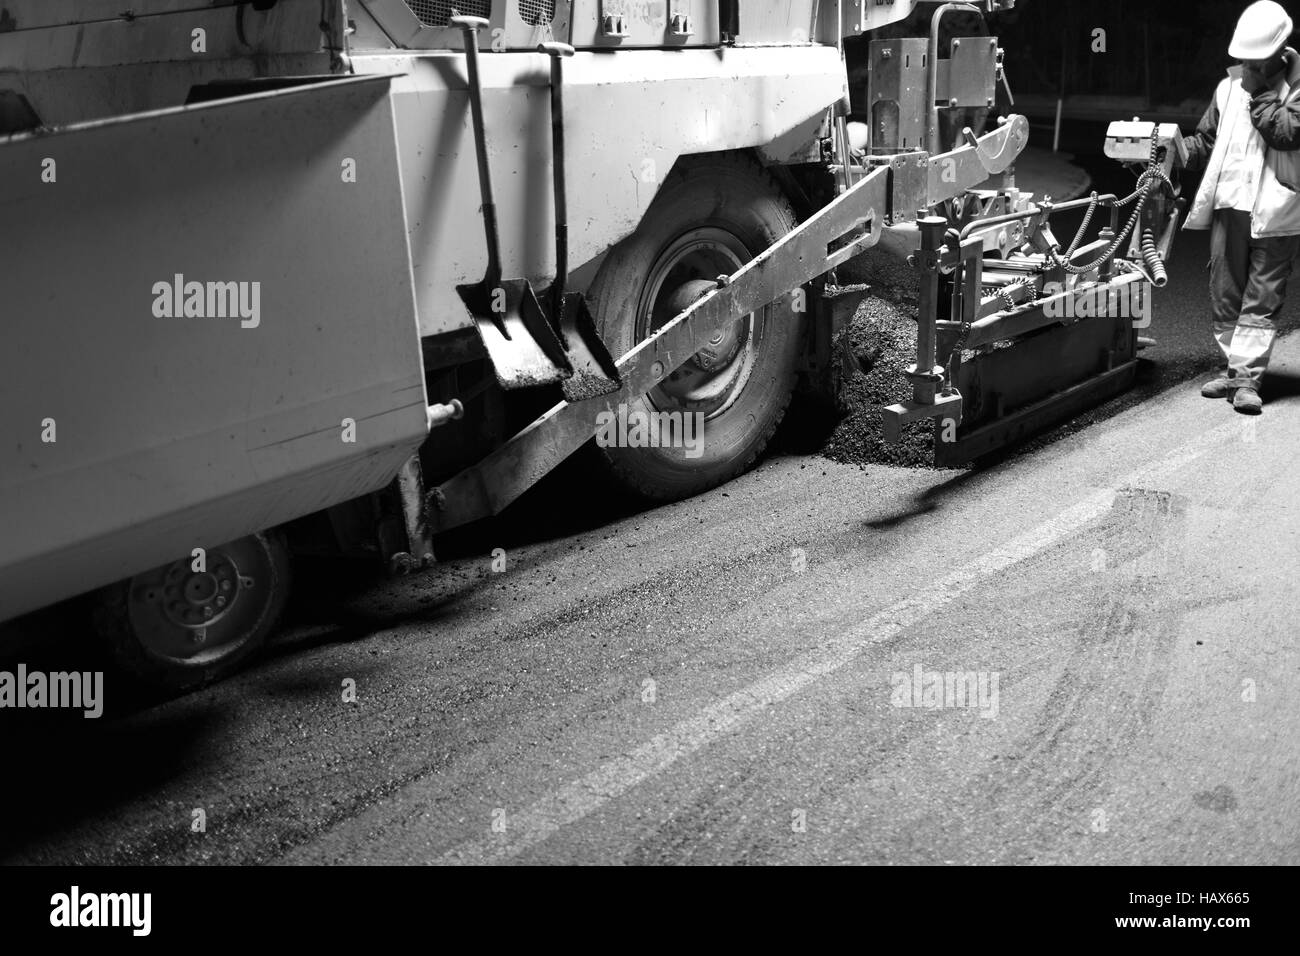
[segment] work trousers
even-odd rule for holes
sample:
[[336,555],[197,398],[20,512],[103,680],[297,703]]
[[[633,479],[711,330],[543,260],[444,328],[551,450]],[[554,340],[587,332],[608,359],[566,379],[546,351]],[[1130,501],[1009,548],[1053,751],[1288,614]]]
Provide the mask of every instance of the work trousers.
[[1287,287],[1300,246],[1300,236],[1251,239],[1251,213],[1221,208],[1215,212],[1211,240],[1211,291],[1215,337],[1226,359],[1230,378],[1249,378],[1256,388],[1268,366],[1276,334],[1275,319],[1283,307]]

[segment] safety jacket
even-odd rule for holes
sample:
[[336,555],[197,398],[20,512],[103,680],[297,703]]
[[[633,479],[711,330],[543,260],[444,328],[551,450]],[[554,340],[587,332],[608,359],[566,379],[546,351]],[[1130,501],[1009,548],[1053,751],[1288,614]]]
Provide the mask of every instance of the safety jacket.
[[1300,235],[1300,126],[1300,56],[1291,51],[1291,69],[1287,79],[1289,87],[1283,95],[1269,89],[1252,98],[1240,83],[1242,68],[1234,67],[1220,84],[1195,136],[1188,138],[1189,167],[1205,166],[1204,176],[1186,221],[1185,229],[1211,229],[1221,184],[1227,193],[1252,181],[1257,191],[1251,210],[1251,234],[1253,239]]

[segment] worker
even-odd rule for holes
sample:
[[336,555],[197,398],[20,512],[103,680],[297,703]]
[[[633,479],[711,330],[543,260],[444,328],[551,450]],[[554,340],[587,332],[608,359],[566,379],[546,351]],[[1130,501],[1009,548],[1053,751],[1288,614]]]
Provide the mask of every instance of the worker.
[[1188,138],[1188,169],[1205,172],[1185,228],[1211,230],[1211,289],[1214,335],[1228,365],[1201,389],[1206,398],[1229,398],[1237,411],[1247,414],[1261,413],[1260,384],[1268,365],[1275,338],[1275,320],[1283,306],[1288,282],[1300,245],[1300,109],[1300,54],[1285,45],[1294,29],[1292,19],[1278,2],[1264,0],[1251,4],[1240,17],[1228,54],[1240,62],[1221,83],[1195,134]]

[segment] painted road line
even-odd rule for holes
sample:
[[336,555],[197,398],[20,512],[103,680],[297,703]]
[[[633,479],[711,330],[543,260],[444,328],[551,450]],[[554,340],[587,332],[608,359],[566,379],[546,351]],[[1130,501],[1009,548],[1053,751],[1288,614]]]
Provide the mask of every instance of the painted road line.
[[1128,474],[1112,487],[1096,492],[1053,518],[940,579],[919,596],[898,601],[822,649],[802,657],[681,722],[631,751],[542,797],[525,809],[510,815],[506,831],[459,845],[431,862],[441,865],[501,863],[546,840],[564,827],[582,820],[614,799],[734,731],[772,705],[788,699],[825,676],[843,668],[870,647],[887,642],[944,607],[986,577],[1001,572],[1061,542],[1110,510],[1118,490],[1160,483],[1216,445],[1241,433],[1238,422],[1212,429],[1183,444],[1157,462]]

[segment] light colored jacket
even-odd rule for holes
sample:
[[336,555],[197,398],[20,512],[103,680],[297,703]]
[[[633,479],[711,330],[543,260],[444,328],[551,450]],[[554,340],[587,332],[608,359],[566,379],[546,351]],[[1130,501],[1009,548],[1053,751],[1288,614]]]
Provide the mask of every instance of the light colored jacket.
[[[1300,57],[1293,52],[1288,79],[1289,88],[1284,97],[1269,91],[1252,99],[1240,83],[1241,67],[1234,67],[1219,85],[1197,135],[1203,142],[1202,149],[1212,143],[1201,184],[1186,221],[1185,228],[1195,230],[1211,229],[1220,181],[1225,176],[1248,171],[1228,166],[1230,151],[1237,150],[1237,163],[1252,161],[1262,163],[1262,169],[1254,170],[1258,191],[1252,212],[1252,239],[1300,235],[1300,152],[1292,148],[1276,148],[1277,139],[1259,125],[1266,110],[1271,117],[1283,112],[1293,113],[1300,109]],[[1264,135],[1265,149],[1252,153],[1244,147],[1252,135]],[[1196,156],[1196,144],[1192,143],[1191,155]]]

